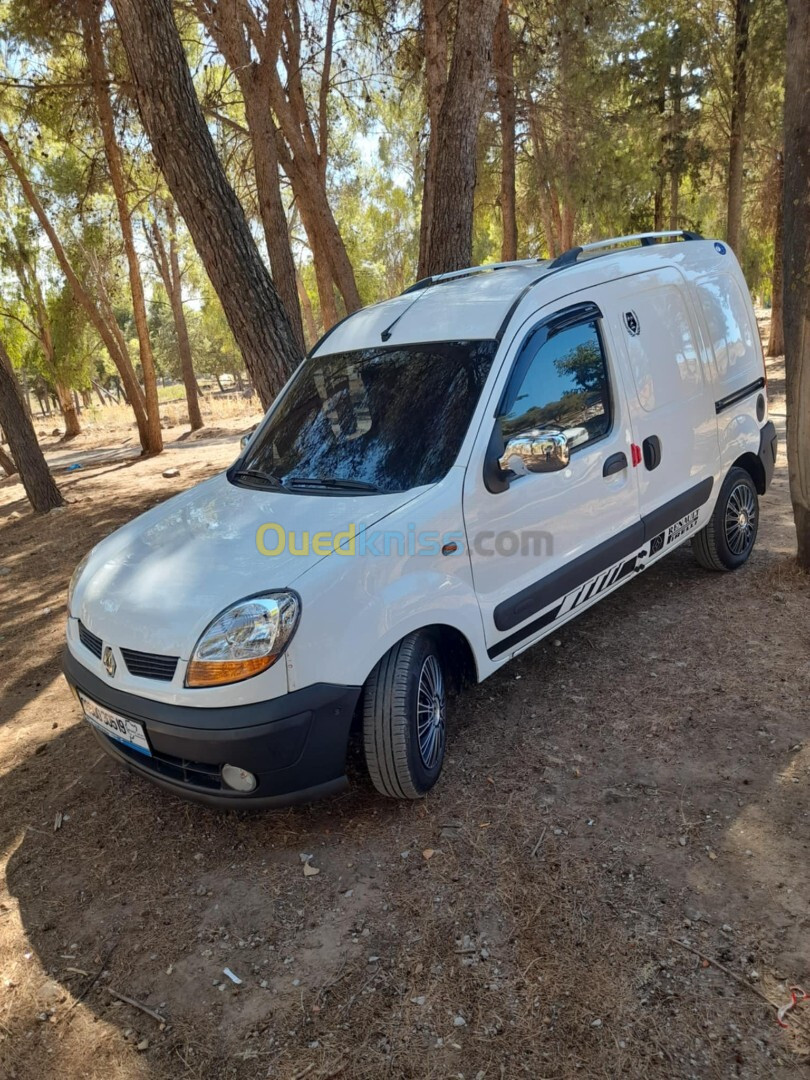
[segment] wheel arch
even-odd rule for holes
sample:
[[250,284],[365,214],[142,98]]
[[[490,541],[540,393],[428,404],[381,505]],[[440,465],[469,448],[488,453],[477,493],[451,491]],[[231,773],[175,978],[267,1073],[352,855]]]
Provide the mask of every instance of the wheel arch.
[[759,495],[764,495],[767,487],[767,480],[764,467],[759,457],[754,453],[749,451],[737,458],[732,464],[730,468],[738,467],[747,472],[751,478]]
[[420,626],[416,626],[403,633],[394,641],[388,641],[382,651],[376,657],[369,670],[369,674],[389,651],[411,634],[420,632],[430,634],[438,641],[441,659],[445,662],[449,673],[453,674],[456,689],[467,683],[477,683],[480,677],[474,648],[467,635],[455,625],[444,622],[433,622]]

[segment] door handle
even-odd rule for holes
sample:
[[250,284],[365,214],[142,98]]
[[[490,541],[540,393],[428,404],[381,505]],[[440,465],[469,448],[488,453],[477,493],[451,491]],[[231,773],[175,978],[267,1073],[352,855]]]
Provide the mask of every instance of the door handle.
[[646,468],[651,471],[655,469],[660,464],[662,455],[660,439],[655,434],[644,439],[642,445],[644,461]]
[[624,452],[617,452],[606,459],[603,466],[603,476],[607,477],[622,471],[628,467],[628,463],[627,458]]

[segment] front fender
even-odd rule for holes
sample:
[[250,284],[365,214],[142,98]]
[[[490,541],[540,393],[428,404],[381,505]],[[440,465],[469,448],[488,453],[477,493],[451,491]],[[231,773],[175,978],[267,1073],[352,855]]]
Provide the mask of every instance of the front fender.
[[[385,520],[385,532],[392,540],[383,553],[368,551],[351,554],[332,553],[295,581],[302,601],[301,620],[286,655],[290,691],[324,680],[346,685],[361,685],[382,655],[406,635],[425,626],[439,624],[456,629],[469,642],[480,679],[489,671],[481,614],[474,588],[461,511],[461,469],[454,470],[441,484]],[[457,549],[448,555],[442,555],[445,538],[457,539]]]

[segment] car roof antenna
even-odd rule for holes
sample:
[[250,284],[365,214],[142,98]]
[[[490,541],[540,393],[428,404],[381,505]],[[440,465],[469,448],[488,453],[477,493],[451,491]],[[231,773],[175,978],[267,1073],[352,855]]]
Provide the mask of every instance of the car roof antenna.
[[385,343],[389,341],[392,335],[394,328],[397,324],[426,293],[429,290],[426,288],[419,291],[412,301],[381,333],[381,341]]

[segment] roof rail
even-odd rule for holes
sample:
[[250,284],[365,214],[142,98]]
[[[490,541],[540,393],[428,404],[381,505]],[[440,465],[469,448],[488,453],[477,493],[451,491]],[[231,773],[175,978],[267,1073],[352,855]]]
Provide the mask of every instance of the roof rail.
[[465,268],[428,277],[419,280],[404,290],[400,295],[404,295],[424,289],[438,283],[466,276],[517,266],[532,266],[547,260],[537,258],[485,264],[478,266]]
[[656,240],[666,238],[679,238],[685,241],[702,240],[702,236],[698,233],[685,230],[671,230],[636,234],[607,239],[571,248],[559,255],[550,265],[549,270],[555,270],[574,265],[578,262],[579,256],[584,253],[631,242],[637,241],[639,245],[644,247],[653,245]]

